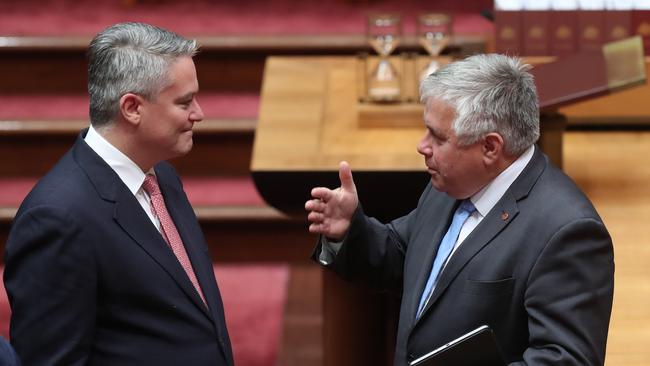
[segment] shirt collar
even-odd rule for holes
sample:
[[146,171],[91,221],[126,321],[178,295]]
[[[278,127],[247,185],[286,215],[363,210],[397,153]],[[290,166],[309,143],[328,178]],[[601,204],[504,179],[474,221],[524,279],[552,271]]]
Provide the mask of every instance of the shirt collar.
[[521,173],[532,158],[535,149],[534,145],[532,145],[523,153],[509,166],[494,179],[470,198],[480,216],[485,217],[501,198],[516,179]]
[[[139,166],[123,153],[111,144],[94,129],[91,124],[84,139],[91,149],[97,153],[116,173],[131,192],[135,195],[141,187],[145,177],[145,173],[141,170]],[[150,172],[153,171],[153,167]]]

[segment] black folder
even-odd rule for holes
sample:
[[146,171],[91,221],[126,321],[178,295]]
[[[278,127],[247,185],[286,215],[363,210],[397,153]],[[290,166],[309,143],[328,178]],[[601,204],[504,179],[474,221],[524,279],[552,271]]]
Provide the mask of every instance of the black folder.
[[440,347],[410,362],[409,366],[505,366],[506,364],[500,351],[493,332],[486,324],[480,327],[459,337]]

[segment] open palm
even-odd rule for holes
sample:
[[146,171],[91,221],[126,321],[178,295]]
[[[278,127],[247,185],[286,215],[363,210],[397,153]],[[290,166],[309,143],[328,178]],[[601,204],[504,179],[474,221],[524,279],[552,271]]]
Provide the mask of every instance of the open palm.
[[311,192],[313,199],[309,200],[305,203],[305,208],[308,212],[308,219],[311,223],[309,227],[309,232],[321,234],[332,240],[338,241],[344,238],[349,228],[352,217],[358,205],[358,196],[349,165],[345,162],[341,162],[339,169],[339,175],[341,186],[333,190],[323,187],[313,188]]

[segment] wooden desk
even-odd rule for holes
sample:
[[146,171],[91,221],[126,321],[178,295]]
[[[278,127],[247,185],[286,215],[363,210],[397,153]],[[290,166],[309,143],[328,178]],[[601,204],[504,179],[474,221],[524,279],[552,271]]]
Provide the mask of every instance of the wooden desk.
[[[631,126],[650,125],[650,89],[650,85],[648,82],[619,90],[614,93],[603,95],[561,107],[558,112],[567,117],[568,126],[587,126],[591,127],[606,126],[612,128],[619,126]],[[525,59],[525,62],[535,65],[555,61],[557,57],[530,57]],[[650,77],[650,56],[645,56],[645,63],[646,75]],[[572,75],[567,75],[568,79]]]
[[[367,214],[385,221],[407,213],[415,207],[420,194],[429,179],[422,157],[416,152],[416,145],[425,131],[421,116],[422,107],[415,104],[416,112],[410,112],[415,121],[399,128],[361,126],[359,121],[358,84],[358,63],[355,57],[331,57],[271,57],[267,60],[262,89],[262,101],[254,145],[251,170],[259,191],[269,204],[291,215],[304,215],[304,203],[313,186],[338,187],[338,163],[344,159],[351,164],[361,201]],[[561,139],[564,121],[550,118],[542,124],[541,148],[561,167]],[[399,199],[384,199],[395,196],[399,192]]]
[[[424,131],[423,127],[399,128],[361,128],[357,122],[357,60],[353,57],[272,57],[267,60],[263,85],[259,120],[254,143],[251,171],[259,191],[268,203],[288,213],[304,217],[304,203],[312,187],[320,185],[338,187],[338,165],[341,160],[347,160],[351,166],[364,208],[371,214],[386,220],[407,212],[415,207],[419,196],[429,179],[421,157],[416,150],[416,144]],[[323,364],[337,366],[370,364],[377,365],[389,365],[392,361],[396,324],[397,304],[385,297],[341,280],[329,271],[323,273]]]
[[[424,126],[397,129],[359,127],[357,119],[357,62],[355,57],[272,57],[267,60],[262,90],[262,100],[258,125],[255,138],[251,170],[259,191],[268,203],[290,214],[303,215],[305,202],[313,185],[338,186],[338,163],[346,159],[352,167],[362,202],[368,213],[385,220],[408,212],[414,207],[429,178],[421,156],[416,152],[416,144],[424,132]],[[382,199],[398,191],[400,195],[400,201]]]
[[[625,125],[630,126],[637,125],[650,125],[650,85],[647,81],[644,85],[637,86],[627,89],[618,91],[615,93],[576,103],[562,108],[558,111],[567,116],[569,125],[572,126],[592,126],[603,125],[610,126]],[[650,77],[650,57],[645,58],[646,75]]]

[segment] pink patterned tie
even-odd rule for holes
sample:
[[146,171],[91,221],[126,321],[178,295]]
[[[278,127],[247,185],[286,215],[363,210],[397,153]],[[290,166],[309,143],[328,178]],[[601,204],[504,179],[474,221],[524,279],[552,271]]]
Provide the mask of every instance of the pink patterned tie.
[[163,231],[163,237],[171,248],[173,252],[188,276],[204,303],[207,305],[206,301],[193,269],[182,240],[170,215],[167,209],[155,175],[147,174],[143,184],[144,190],[149,194],[151,201],[153,214],[158,217]]

